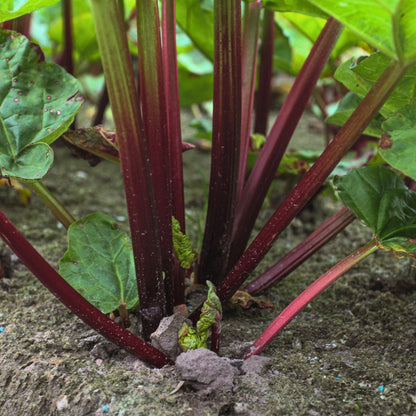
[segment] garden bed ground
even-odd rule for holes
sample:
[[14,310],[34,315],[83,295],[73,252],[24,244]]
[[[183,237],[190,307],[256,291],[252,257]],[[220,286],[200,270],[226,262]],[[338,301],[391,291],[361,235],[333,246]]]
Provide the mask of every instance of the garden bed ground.
[[[152,369],[122,351],[112,348],[64,307],[13,257],[13,277],[0,279],[0,376],[0,416],[83,415],[276,415],[416,415],[415,357],[416,347],[416,274],[407,259],[394,261],[388,253],[377,252],[343,277],[313,302],[283,331],[263,354],[272,360],[264,374],[247,373],[236,377],[233,391],[201,396],[185,385],[173,392],[181,380],[174,368]],[[225,311],[222,327],[223,338],[221,354],[233,358],[239,358],[278,312],[312,281],[341,258],[367,241],[369,233],[359,222],[355,222],[280,284],[263,295],[263,299],[274,303],[275,311],[257,309]],[[127,221],[118,166],[104,163],[91,170],[84,161],[73,158],[67,148],[57,147],[56,163],[44,181],[77,218],[98,210],[116,217],[127,230]],[[0,192],[1,206],[25,235],[55,267],[65,250],[65,232],[34,196],[29,207],[22,207],[14,190],[2,188]],[[308,209],[294,221],[266,258],[269,264],[286,252],[333,213],[339,205],[328,198],[318,197]],[[195,150],[185,154],[188,212],[195,217],[199,215],[206,186],[199,170],[206,172],[209,156]],[[265,220],[271,211],[266,209],[262,215]],[[8,252],[2,243],[1,252]],[[261,265],[256,274],[267,266]]]

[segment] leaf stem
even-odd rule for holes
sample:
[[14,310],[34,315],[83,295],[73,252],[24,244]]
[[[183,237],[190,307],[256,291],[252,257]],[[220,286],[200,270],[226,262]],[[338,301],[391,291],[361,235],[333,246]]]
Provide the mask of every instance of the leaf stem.
[[67,230],[71,224],[76,221],[76,220],[60,201],[53,195],[50,191],[39,179],[35,181],[29,181],[25,182],[31,189],[40,199],[45,205],[62,224]]
[[[177,62],[175,2],[176,0],[162,0],[162,45],[166,100],[167,125],[168,133],[170,170],[172,201],[172,214],[179,222],[182,230],[184,233],[186,229],[185,218],[185,209],[183,175],[182,146],[179,92]],[[179,267],[174,271],[172,280],[173,292],[173,305],[185,304],[184,292],[185,288],[184,277],[184,272]]]
[[264,135],[267,134],[268,121],[270,109],[271,97],[271,87],[273,64],[275,30],[274,11],[265,8],[263,18],[263,27],[261,41],[260,55],[259,76],[255,114],[254,132]]
[[258,44],[260,20],[260,13],[262,5],[260,0],[252,2],[245,1],[242,48],[242,91],[241,134],[240,152],[239,169],[239,173],[237,199],[239,198],[244,186],[246,172],[247,156],[249,148],[251,129],[256,77]]
[[214,0],[214,23],[215,45],[214,74],[214,97],[211,171],[208,208],[200,263],[198,271],[198,278],[201,283],[209,279],[215,284],[221,280],[225,273],[228,260],[236,203],[239,167],[241,119],[241,6],[240,1],[230,0]]
[[408,69],[396,61],[392,61],[367,94],[346,123],[317,160],[275,212],[222,283],[218,288],[218,295],[222,302],[229,299],[241,285],[249,274],[259,263],[269,250],[276,239],[320,188],[325,180],[341,159],[359,138],[366,127],[377,113]]
[[0,236],[25,265],[49,291],[84,322],[110,341],[119,346],[138,358],[158,367],[174,363],[161,352],[148,343],[138,337],[117,324],[93,306],[66,282],[45,260],[17,229],[0,209]]
[[151,172],[159,227],[162,262],[165,277],[164,281],[167,304],[167,314],[173,313],[173,301],[172,286],[173,272],[172,223],[171,173],[168,136],[167,102],[164,70],[173,70],[173,68],[164,67],[163,62],[160,27],[158,4],[158,0],[136,0],[137,14],[138,53],[139,63],[140,93],[142,108],[144,135],[149,153]]
[[314,299],[330,285],[356,264],[372,253],[378,248],[374,239],[362,247],[352,253],[329,270],[320,277],[298,296],[283,310],[260,336],[244,355],[243,359],[246,359],[261,352],[286,325],[296,316]]
[[342,25],[332,18],[329,18],[318,39],[315,43],[302,69],[296,79],[277,117],[243,190],[236,212],[229,268],[233,266],[242,253],[248,241],[256,219],[279,164],[291,137],[307,104],[327,60],[342,30]]
[[284,278],[307,259],[356,218],[355,214],[346,207],[344,207],[336,213],[303,241],[282,258],[271,268],[251,282],[243,289],[252,295],[257,295]]
[[159,232],[147,143],[142,122],[138,97],[124,25],[116,2],[112,0],[91,0],[91,5],[109,97],[115,123],[126,197],[134,256],[139,295],[144,338],[148,338],[157,327],[161,319],[166,313],[166,301],[163,278]]

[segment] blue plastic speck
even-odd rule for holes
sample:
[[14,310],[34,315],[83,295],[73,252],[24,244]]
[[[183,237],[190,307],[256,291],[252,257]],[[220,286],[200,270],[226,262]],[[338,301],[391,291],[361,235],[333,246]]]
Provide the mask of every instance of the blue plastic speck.
[[381,392],[385,391],[384,390],[384,386],[382,385],[378,387],[378,390]]
[[107,405],[103,405],[102,408],[103,413],[108,413],[109,411],[109,407]]
[[4,331],[4,327],[2,325],[0,328],[0,333]]

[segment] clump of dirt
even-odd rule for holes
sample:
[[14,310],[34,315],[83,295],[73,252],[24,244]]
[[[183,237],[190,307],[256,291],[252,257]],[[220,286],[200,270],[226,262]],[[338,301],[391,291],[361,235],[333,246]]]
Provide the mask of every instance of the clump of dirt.
[[[2,275],[0,282],[0,415],[51,415],[249,415],[416,415],[415,355],[416,349],[416,274],[407,259],[393,259],[390,254],[379,251],[354,268],[309,305],[272,343],[263,353],[271,362],[259,372],[240,370],[229,389],[214,389],[202,398],[192,386],[182,383],[182,376],[175,367],[153,369],[110,344],[92,331],[47,292],[12,254],[10,265],[14,273]],[[220,355],[238,360],[278,313],[311,282],[340,259],[369,240],[369,232],[356,220],[326,246],[275,287],[264,293],[262,298],[274,304],[274,311],[260,308],[225,310],[222,322],[222,343]],[[119,166],[105,163],[91,170],[85,162],[71,157],[66,148],[56,148],[56,164],[44,182],[78,218],[98,210],[115,217],[124,229],[128,228]],[[1,188],[2,209],[55,268],[66,249],[65,232],[34,196],[29,207],[22,207],[13,189]],[[299,216],[277,242],[253,276],[262,272],[338,209],[339,204],[327,198],[318,197],[305,213]],[[206,186],[200,168],[205,170],[209,156],[193,151],[185,153],[188,213],[194,220],[195,227],[188,227],[195,242],[198,237],[198,229]],[[266,209],[261,216],[262,221],[272,212]],[[11,255],[3,243],[0,252]]]

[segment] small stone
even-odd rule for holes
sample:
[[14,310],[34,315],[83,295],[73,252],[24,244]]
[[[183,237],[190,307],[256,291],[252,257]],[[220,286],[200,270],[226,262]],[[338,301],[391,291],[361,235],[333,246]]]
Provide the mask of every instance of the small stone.
[[254,373],[260,375],[264,375],[267,369],[267,368],[270,364],[271,359],[267,357],[259,356],[255,355],[243,361],[242,367],[242,371],[245,373]]
[[68,408],[69,407],[68,400],[66,395],[65,395],[58,399],[58,400],[56,404],[57,410],[60,411],[61,411]]
[[178,355],[181,354],[182,350],[178,342],[178,333],[182,326],[185,321],[189,326],[193,326],[192,325],[191,321],[186,319],[182,314],[178,312],[170,316],[166,317],[162,319],[157,330],[150,335],[151,342],[153,346],[164,353],[172,359],[175,360]]
[[181,379],[185,381],[202,394],[207,395],[214,392],[231,391],[234,386],[234,379],[238,374],[238,370],[234,367],[225,359],[220,357],[213,352],[204,348],[187,351],[178,356],[176,363],[176,368],[181,376]]

